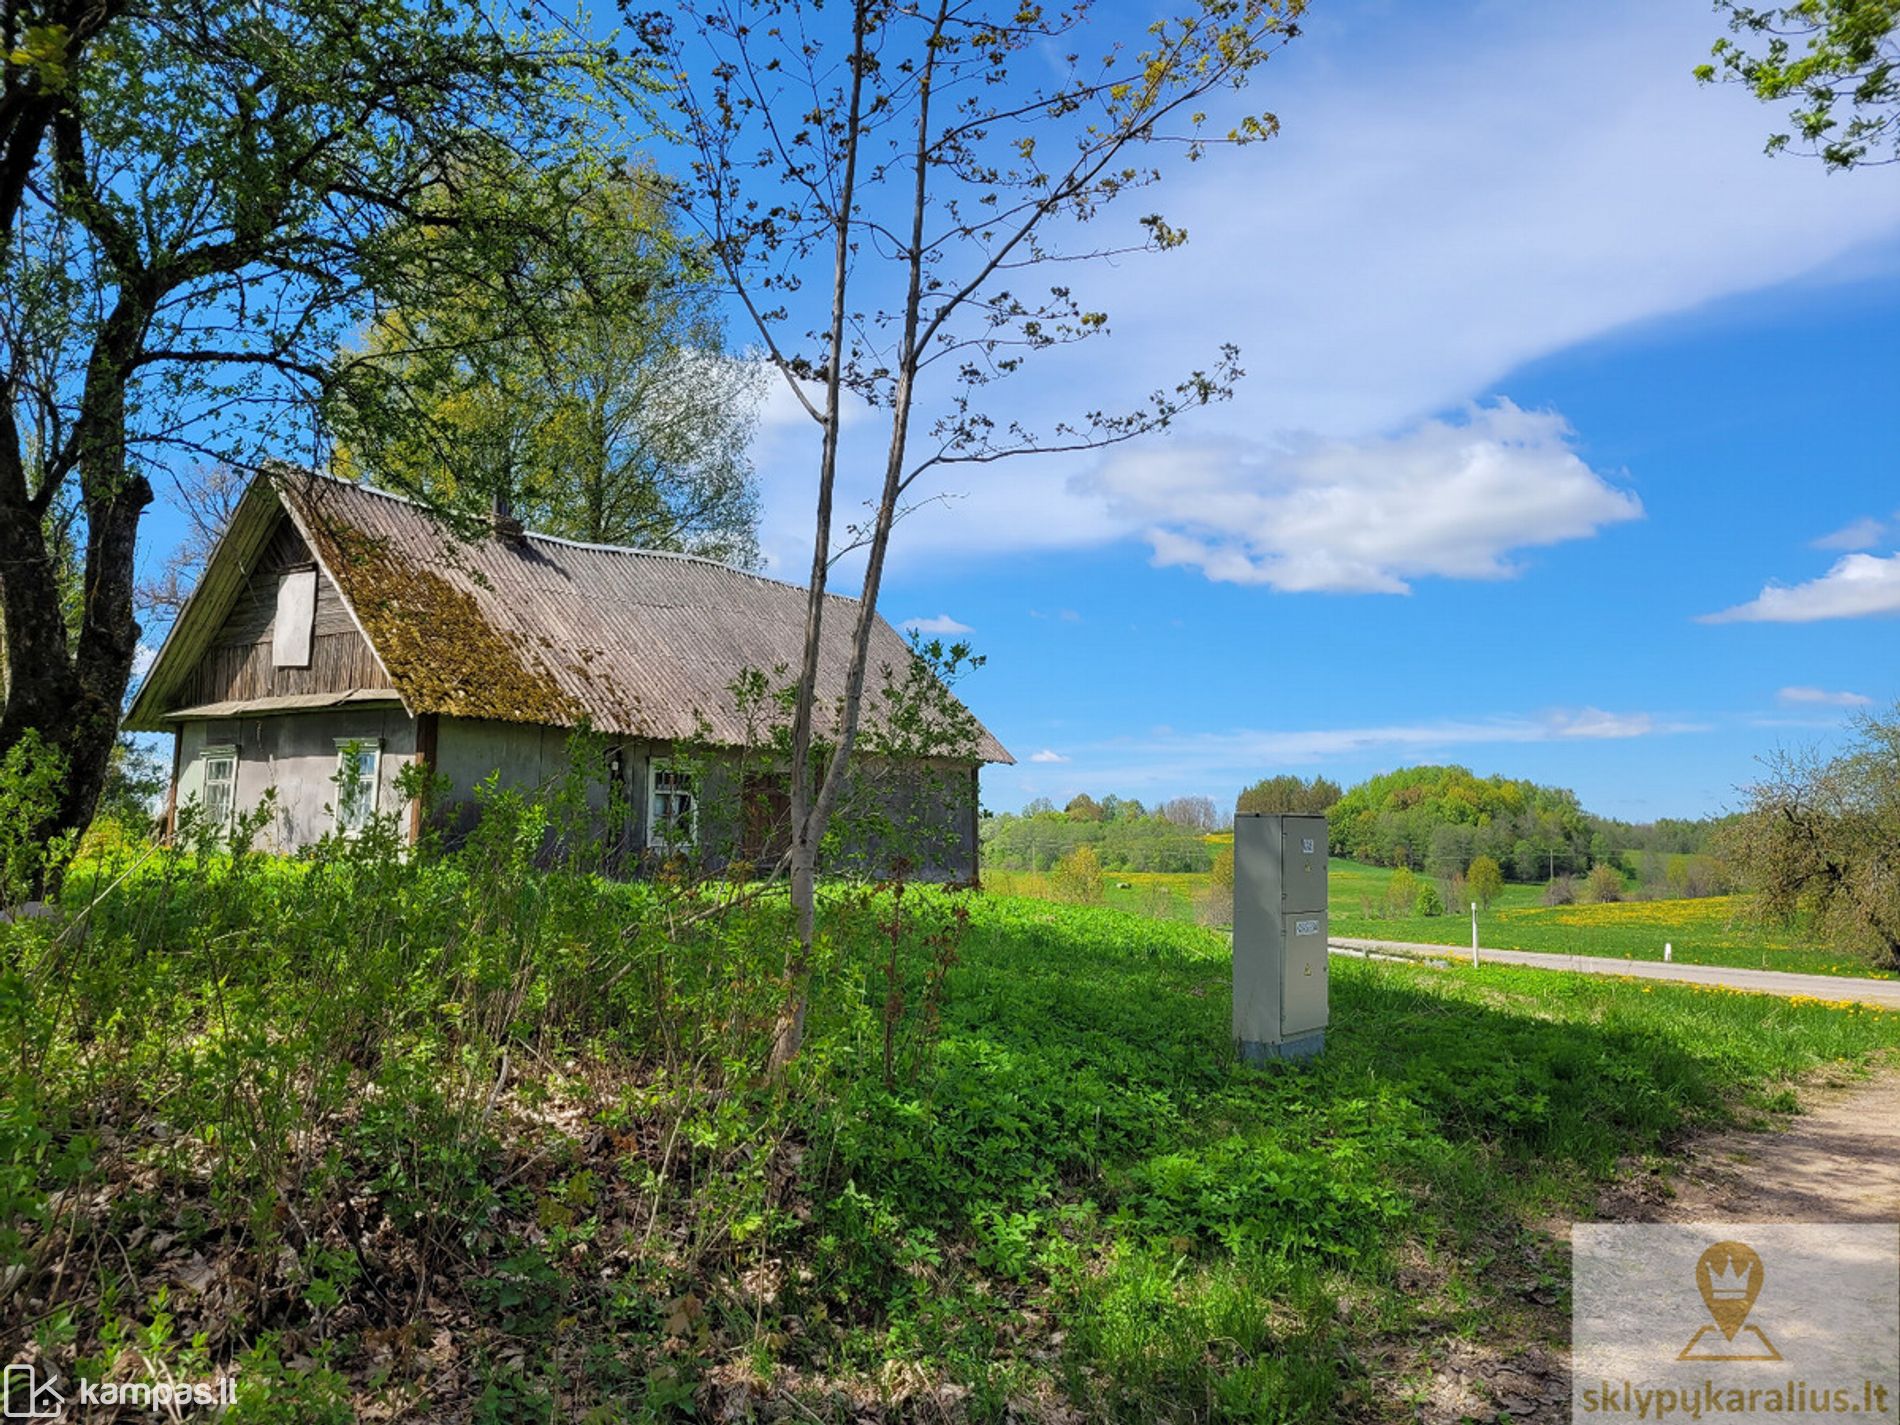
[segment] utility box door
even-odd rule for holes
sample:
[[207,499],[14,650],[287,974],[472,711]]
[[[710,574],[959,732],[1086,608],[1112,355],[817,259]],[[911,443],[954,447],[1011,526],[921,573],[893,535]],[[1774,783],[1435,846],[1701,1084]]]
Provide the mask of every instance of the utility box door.
[[1310,912],[1288,912],[1284,918],[1283,987],[1281,997],[1282,1036],[1293,1037],[1325,1028],[1328,1021],[1328,929],[1326,912],[1321,910]]
[[1289,911],[1324,911],[1327,907],[1327,825],[1324,816],[1289,816],[1283,819],[1282,872],[1283,909]]

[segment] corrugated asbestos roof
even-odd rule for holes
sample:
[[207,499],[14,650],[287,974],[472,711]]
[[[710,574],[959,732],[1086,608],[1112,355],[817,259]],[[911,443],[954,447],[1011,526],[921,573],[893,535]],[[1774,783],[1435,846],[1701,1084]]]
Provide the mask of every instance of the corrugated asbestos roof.
[[[731,685],[750,669],[764,672],[776,687],[790,681],[801,657],[807,598],[804,588],[689,556],[582,544],[529,533],[518,539],[458,540],[421,506],[362,486],[310,475],[281,473],[271,478],[275,492],[338,586],[409,711],[568,726],[586,720],[599,730],[669,741],[703,737],[723,745],[745,745],[757,736],[735,704]],[[828,601],[818,689],[821,708],[835,707],[842,696],[858,601],[834,596]],[[873,716],[886,667],[901,678],[912,656],[905,640],[880,617],[873,632],[866,688],[866,717]],[[1014,761],[997,739],[979,724],[978,758],[990,762]]]

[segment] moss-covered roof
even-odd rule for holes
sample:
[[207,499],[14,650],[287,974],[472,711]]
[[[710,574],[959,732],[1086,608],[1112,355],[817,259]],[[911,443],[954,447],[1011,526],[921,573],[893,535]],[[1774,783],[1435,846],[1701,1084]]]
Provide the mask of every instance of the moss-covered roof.
[[[366,487],[303,473],[269,476],[277,497],[329,572],[409,711],[567,726],[588,722],[599,730],[671,741],[695,738],[743,746],[757,737],[731,690],[749,671],[789,679],[802,654],[807,595],[801,587],[695,557],[572,542],[534,534],[460,539],[426,508]],[[820,706],[837,706],[843,692],[858,601],[834,596],[828,602],[818,688]],[[871,683],[886,666],[901,676],[911,657],[905,640],[880,617],[872,631]],[[979,727],[978,756],[985,761],[1013,761],[994,736]]]

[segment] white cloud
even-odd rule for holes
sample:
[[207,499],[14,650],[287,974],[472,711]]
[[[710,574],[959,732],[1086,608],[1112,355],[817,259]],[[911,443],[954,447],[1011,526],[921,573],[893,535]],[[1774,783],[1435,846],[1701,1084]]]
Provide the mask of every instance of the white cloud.
[[1616,714],[1593,708],[1586,708],[1574,714],[1557,715],[1548,722],[1556,737],[1590,739],[1622,739],[1650,735],[1656,732],[1685,730],[1680,724],[1659,727],[1655,719],[1648,713]]
[[1855,551],[1868,549],[1880,543],[1886,534],[1887,526],[1884,521],[1871,517],[1863,517],[1811,542],[1812,547],[1827,550],[1842,550]]
[[1195,735],[1159,731],[1145,739],[1118,739],[1075,749],[1075,758],[1093,770],[1098,764],[1129,764],[1155,768],[1176,779],[1243,766],[1305,766],[1337,759],[1384,753],[1407,756],[1468,746],[1515,745],[1581,740],[1614,740],[1704,732],[1708,726],[1645,712],[1618,713],[1588,708],[1549,710],[1541,714],[1447,719],[1346,728],[1298,729],[1243,729]]
[[[1081,266],[1065,274],[1083,305],[1110,313],[1113,336],[1031,362],[1023,376],[988,391],[990,414],[1039,427],[1088,407],[1111,409],[1206,363],[1220,340],[1239,341],[1248,374],[1231,403],[1190,414],[1169,433],[1132,447],[1153,471],[1204,477],[1209,448],[1229,467],[1210,494],[1220,518],[1200,533],[1140,513],[1149,504],[1091,479],[1087,458],[1035,457],[990,467],[949,467],[934,488],[968,497],[924,510],[900,526],[894,556],[899,566],[1109,544],[1161,525],[1167,554],[1227,578],[1283,574],[1319,587],[1392,587],[1407,581],[1398,556],[1449,577],[1498,577],[1528,529],[1564,539],[1602,527],[1613,496],[1577,482],[1578,503],[1507,518],[1499,536],[1460,543],[1457,558],[1412,555],[1388,528],[1369,555],[1351,538],[1297,554],[1247,548],[1252,516],[1226,507],[1279,490],[1289,455],[1337,446],[1360,454],[1431,417],[1494,394],[1517,367],[1624,327],[1820,272],[1835,275],[1860,252],[1900,230],[1900,185],[1848,183],[1795,156],[1771,160],[1760,152],[1775,115],[1734,86],[1699,87],[1690,76],[1721,28],[1705,7],[1640,0],[1558,4],[1337,7],[1302,21],[1306,34],[1276,62],[1271,103],[1284,128],[1273,142],[1211,157],[1159,191],[1166,216],[1192,234],[1186,252]],[[788,467],[761,456],[767,546],[797,570],[809,561],[811,453]],[[864,498],[880,467],[883,429],[870,421],[849,440],[841,510]]]
[[1850,691],[1833,691],[1811,686],[1788,686],[1780,689],[1777,695],[1779,700],[1786,704],[1810,706],[1863,707],[1871,705],[1872,699],[1865,695]]
[[1558,414],[1522,410],[1504,399],[1468,412],[1463,423],[1430,420],[1399,436],[1361,441],[1331,441],[1280,452],[1209,446],[1126,454],[1107,463],[1091,480],[1116,509],[1143,523],[1157,564],[1197,566],[1211,579],[1297,591],[1405,593],[1416,576],[1495,580],[1519,572],[1509,556],[1518,549],[1591,536],[1604,525],[1641,517],[1641,502],[1588,467],[1571,448],[1572,431]]
[[1030,755],[1028,759],[1031,763],[1050,764],[1067,763],[1072,759],[1047,747]]
[[1606,3],[1337,8],[1303,18],[1304,35],[1280,60],[1271,103],[1284,128],[1271,143],[1206,163],[1162,194],[1169,218],[1191,232],[1185,251],[1132,263],[1083,299],[1104,307],[1143,365],[1202,357],[1223,335],[1240,342],[1251,374],[1229,412],[1233,427],[1356,436],[1390,429],[1480,394],[1521,363],[1628,324],[1805,274],[1900,225],[1900,190],[1851,191],[1816,163],[1761,153],[1775,115],[1735,86],[1700,87],[1690,75],[1722,28],[1702,6],[1616,0]]
[[971,626],[962,623],[947,614],[941,613],[933,617],[915,617],[904,620],[900,626],[906,630],[927,634],[948,635],[973,632]]
[[1857,552],[1840,558],[1822,577],[1795,585],[1768,584],[1755,600],[1701,617],[1703,622],[1782,622],[1799,623],[1900,613],[1900,554],[1882,557]]
[[131,666],[131,680],[135,683],[142,680],[156,661],[158,650],[141,642],[137,644]]

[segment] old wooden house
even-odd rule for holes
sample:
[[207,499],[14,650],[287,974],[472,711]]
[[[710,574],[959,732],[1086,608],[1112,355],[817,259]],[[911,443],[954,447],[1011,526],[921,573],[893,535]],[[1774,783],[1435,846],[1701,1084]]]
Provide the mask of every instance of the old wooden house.
[[[547,788],[569,772],[581,727],[601,761],[586,780],[604,835],[639,860],[686,850],[714,857],[769,857],[784,831],[784,766],[770,754],[772,706],[734,694],[745,683],[782,684],[801,656],[807,599],[804,588],[692,556],[580,543],[525,531],[505,517],[454,532],[426,508],[366,486],[281,470],[254,480],[133,702],[127,727],[173,734],[171,825],[187,806],[216,832],[270,797],[264,844],[288,852],[384,819],[413,840],[432,817],[465,825],[481,787]],[[857,853],[874,861],[902,856],[922,874],[967,880],[976,874],[977,777],[982,763],[1011,761],[1002,745],[916,664],[910,645],[880,618],[873,636],[866,715],[905,723],[865,759],[859,795],[881,809]],[[827,611],[818,705],[834,711],[843,693],[856,601],[836,597]],[[419,763],[442,792],[428,801],[406,797],[400,769]],[[923,685],[936,708],[926,717],[898,711]]]

